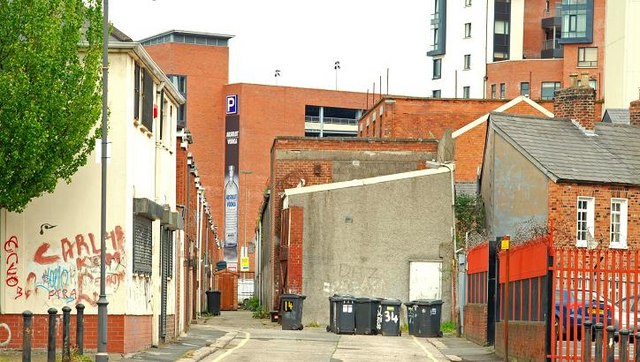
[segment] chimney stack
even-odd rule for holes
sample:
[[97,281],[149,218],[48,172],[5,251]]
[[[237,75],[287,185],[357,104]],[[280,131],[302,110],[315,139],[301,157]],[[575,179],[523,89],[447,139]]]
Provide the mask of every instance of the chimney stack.
[[629,109],[630,121],[630,125],[637,126],[635,127],[640,127],[640,100],[635,100],[630,103]]
[[590,77],[588,73],[582,73],[580,81],[580,85],[578,85],[578,74],[570,74],[571,86],[556,91],[554,99],[554,116],[557,118],[568,118],[575,121],[589,133],[593,133],[594,129],[595,115],[595,107],[596,93],[594,89],[589,86]]

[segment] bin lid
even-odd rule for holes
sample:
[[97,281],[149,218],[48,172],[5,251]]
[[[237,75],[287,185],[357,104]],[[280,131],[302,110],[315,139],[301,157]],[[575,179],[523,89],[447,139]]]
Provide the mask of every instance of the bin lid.
[[348,301],[355,302],[356,300],[356,298],[354,296],[350,295],[339,295],[335,296],[335,295],[332,297],[330,297],[330,301]]
[[288,299],[302,299],[302,300],[306,299],[306,296],[297,294],[287,293],[288,294],[283,294],[282,293],[281,298]]
[[357,297],[359,298],[355,298],[355,302],[358,303],[369,303],[373,301],[374,301],[374,299],[367,297]]
[[424,306],[439,305],[443,304],[443,301],[442,300],[434,299],[418,299],[411,302],[415,304],[415,305]]
[[379,302],[383,305],[390,305],[399,306],[403,303],[400,300],[396,299],[384,299]]

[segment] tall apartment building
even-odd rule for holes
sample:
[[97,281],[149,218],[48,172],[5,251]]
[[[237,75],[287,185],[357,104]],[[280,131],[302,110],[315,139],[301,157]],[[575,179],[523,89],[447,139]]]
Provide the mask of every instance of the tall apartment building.
[[587,72],[590,77],[590,85],[596,89],[598,99],[605,98],[602,86],[604,79],[604,48],[605,0],[430,0],[435,11],[431,16],[431,35],[433,39],[433,48],[426,54],[433,59],[433,78],[430,82],[432,97],[512,99],[521,94],[537,100],[551,100],[555,91],[568,83],[570,74]]

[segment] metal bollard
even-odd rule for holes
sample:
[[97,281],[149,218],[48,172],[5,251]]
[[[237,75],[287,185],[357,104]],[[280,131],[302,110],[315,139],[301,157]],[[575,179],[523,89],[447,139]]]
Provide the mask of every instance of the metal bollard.
[[606,331],[607,346],[606,353],[606,361],[609,362],[614,362],[615,350],[615,342],[614,340],[616,328],[613,326],[607,326]]
[[80,355],[83,355],[84,339],[84,323],[83,325],[84,319],[84,311],[85,307],[82,303],[76,304],[77,316],[76,339],[77,348]]
[[591,362],[592,336],[592,321],[585,321],[583,324],[584,331],[583,329],[583,354],[582,352],[584,362]]
[[22,362],[30,362],[31,360],[32,336],[33,332],[32,328],[33,316],[32,312],[27,310],[22,313],[23,317],[23,339]]
[[56,346],[56,317],[57,311],[55,308],[51,308],[48,310],[49,318],[48,338],[47,357],[47,362],[55,362]]
[[635,355],[635,360],[636,362],[640,362],[640,348],[638,348],[638,344],[637,344],[640,339],[640,331],[638,331],[635,335],[634,347]]
[[629,351],[629,330],[625,329],[621,329],[619,332],[619,347],[618,345],[619,359],[621,361],[628,361]]
[[595,362],[602,362],[603,358],[603,324],[601,323],[596,323],[595,328]]
[[71,308],[67,306],[62,307],[63,317],[63,341],[62,358],[62,362],[69,362],[71,358],[70,351],[70,316]]

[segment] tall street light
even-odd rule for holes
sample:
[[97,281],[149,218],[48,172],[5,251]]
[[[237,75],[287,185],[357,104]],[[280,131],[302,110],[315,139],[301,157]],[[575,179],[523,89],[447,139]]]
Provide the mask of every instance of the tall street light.
[[106,296],[106,207],[107,185],[107,151],[108,95],[108,49],[109,33],[108,10],[108,0],[103,0],[103,36],[102,43],[103,47],[102,62],[102,96],[101,153],[101,213],[100,230],[101,242],[100,265],[100,294],[97,302],[98,306],[98,334],[96,362],[105,362],[109,359],[107,351],[107,308],[108,302]]
[[276,85],[278,85],[278,77],[282,76],[281,75],[280,70],[278,69],[276,69],[274,75],[276,81]]
[[340,66],[340,61],[335,61],[334,65],[335,75],[335,88],[337,91],[338,87],[338,71],[341,67]]

